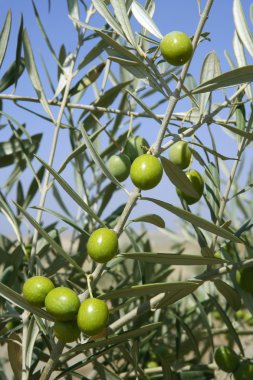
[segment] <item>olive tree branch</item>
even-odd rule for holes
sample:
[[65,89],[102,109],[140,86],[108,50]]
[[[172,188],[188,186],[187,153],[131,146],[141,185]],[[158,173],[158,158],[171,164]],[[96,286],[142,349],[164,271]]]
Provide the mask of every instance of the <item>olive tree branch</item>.
[[[49,160],[48,164],[51,166],[53,162],[54,156],[55,154],[57,141],[60,129],[61,122],[67,102],[68,99],[71,82],[73,78],[73,70],[81,45],[80,41],[79,41],[71,64],[70,71],[65,88],[63,98],[56,123],[54,136],[51,151]],[[58,341],[52,352],[49,360],[43,370],[41,376],[39,380],[49,380],[51,374],[56,366],[59,359],[64,348],[64,343]],[[49,186],[50,173],[47,171],[48,174],[44,182],[44,188],[42,189],[42,193],[40,203],[40,207],[43,207]],[[90,7],[87,11],[86,18],[85,22],[88,23],[90,19],[95,12],[94,8],[92,3]],[[38,214],[39,224],[41,221],[42,213]],[[86,29],[83,32],[83,36],[85,35]],[[38,236],[35,240],[36,244]]]
[[[165,134],[168,126],[168,124],[171,118],[177,103],[180,97],[180,93],[182,89],[184,81],[186,77],[191,61],[191,59],[183,66],[181,74],[175,90],[170,97],[169,103],[158,134],[157,139],[154,145],[153,150],[153,155],[159,156],[162,143]],[[206,22],[214,0],[208,0],[206,4],[205,8],[202,14],[194,36],[192,44],[193,44],[193,54],[196,48],[204,26]]]
[[[184,65],[181,76],[176,89],[170,97],[169,104],[165,115],[164,116],[162,124],[158,133],[157,139],[154,148],[152,148],[154,154],[159,155],[162,141],[167,128],[168,121],[170,120],[176,104],[179,99],[180,90],[181,90],[183,82],[186,76],[190,63],[190,61]],[[139,197],[140,193],[140,189],[134,189],[130,196],[121,216],[118,221],[115,230],[119,237],[122,232],[125,224],[131,212]],[[202,15],[194,37],[193,44],[194,50],[197,44],[200,37],[201,32],[208,17],[209,12],[213,3],[213,0],[208,0],[204,11]],[[96,285],[101,275],[105,268],[105,264],[98,264],[96,268],[92,274],[93,282],[92,286]],[[78,296],[83,300],[88,297],[88,292],[86,291]]]
[[50,377],[56,366],[60,356],[64,348],[64,343],[58,341],[53,350],[51,354],[51,356],[43,370],[43,371],[39,379],[40,380],[48,380]]
[[[228,200],[230,191],[233,184],[234,180],[240,160],[243,153],[248,142],[248,139],[245,137],[243,137],[240,142],[238,147],[237,158],[234,163],[230,172],[230,173],[224,193],[221,199],[220,206],[217,218],[216,225],[220,225],[222,221],[225,210],[226,205]],[[249,132],[251,128],[253,121],[253,112],[252,112],[245,132]],[[214,249],[215,245],[217,241],[217,236],[215,236],[212,242],[211,248]]]
[[226,107],[236,99],[245,89],[248,85],[247,83],[239,87],[232,96],[221,104],[212,112],[211,113],[204,116],[203,120],[201,120],[197,123],[188,128],[184,131],[182,133],[178,134],[176,138],[171,139],[168,143],[164,144],[161,148],[161,152],[163,152],[169,148],[179,139],[183,139],[183,138],[191,135],[202,126],[206,123],[210,123],[213,122],[213,118],[223,109]]

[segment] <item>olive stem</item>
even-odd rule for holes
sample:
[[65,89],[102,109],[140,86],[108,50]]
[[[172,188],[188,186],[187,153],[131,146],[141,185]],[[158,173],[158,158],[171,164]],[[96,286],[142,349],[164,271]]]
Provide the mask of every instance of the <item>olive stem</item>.
[[22,380],[26,380],[28,377],[28,370],[26,364],[26,357],[28,341],[28,328],[30,312],[29,312],[25,310],[24,311],[22,315],[22,323],[23,327],[22,334]]
[[60,356],[63,350],[65,344],[63,342],[59,341],[58,341],[53,350],[51,354],[51,356],[43,370],[43,371],[39,379],[40,380],[49,380],[52,373],[56,366]]
[[172,139],[161,147],[161,152],[163,152],[169,148],[177,141],[191,135],[204,124],[212,122],[213,117],[219,113],[222,109],[226,107],[244,91],[248,84],[243,84],[245,85],[240,86],[230,98],[224,102],[218,107],[210,114],[207,115],[201,120],[197,123],[188,128],[183,132],[182,133],[177,135],[177,137]]
[[[245,136],[241,140],[238,147],[237,158],[234,163],[231,170],[227,183],[223,196],[222,196],[219,210],[217,218],[216,225],[220,225],[222,221],[225,209],[228,199],[229,195],[235,176],[241,157],[243,153],[248,140]],[[253,118],[253,112],[252,112],[250,120],[248,121],[248,125],[245,132],[249,132],[252,126]],[[212,242],[211,247],[213,250],[217,241],[217,236],[215,236]]]
[[[76,49],[72,63],[71,68],[71,73],[67,79],[67,81],[63,97],[61,104],[60,109],[56,123],[53,143],[52,146],[50,156],[51,163],[49,162],[50,167],[53,161],[56,148],[56,145],[60,129],[61,121],[68,98],[70,87],[71,82],[73,78],[73,70],[76,59],[81,46],[80,42]],[[42,373],[39,380],[49,380],[50,376],[57,364],[64,348],[64,343],[58,341],[51,354],[51,356],[47,363],[43,369]],[[91,17],[95,13],[95,9],[92,3],[90,7],[87,11],[86,18],[85,22],[88,23]],[[47,171],[48,175],[45,180],[44,191],[44,202],[48,190],[48,186],[50,177],[50,173]],[[39,223],[40,222],[43,214],[38,214],[40,217]],[[84,30],[83,35],[84,36],[86,30]],[[34,241],[37,242],[37,240]]]
[[93,278],[91,274],[90,274],[88,275],[87,276],[87,284],[90,298],[93,298],[93,294],[91,285],[91,281],[93,281]]
[[[70,86],[72,79],[72,74],[70,74],[67,80],[66,86],[65,88],[64,95],[60,110],[55,125],[55,129],[49,158],[48,163],[49,166],[52,166],[54,159],[60,128],[61,121],[63,114],[66,102],[67,102]],[[46,170],[45,176],[44,183],[42,188],[38,211],[36,220],[39,224],[41,223],[43,211],[42,210],[44,206],[48,190],[48,186],[50,177],[50,172]],[[35,229],[32,242],[32,247],[29,265],[29,268],[31,272],[33,271],[34,257],[36,250],[39,233],[37,229]],[[74,62],[72,62],[72,70],[73,68]]]

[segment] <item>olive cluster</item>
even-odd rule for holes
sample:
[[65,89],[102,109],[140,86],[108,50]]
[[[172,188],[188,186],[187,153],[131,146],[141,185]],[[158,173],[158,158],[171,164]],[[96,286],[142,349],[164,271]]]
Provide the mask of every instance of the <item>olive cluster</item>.
[[253,364],[250,360],[240,357],[235,353],[233,349],[228,346],[221,346],[216,349],[214,354],[214,358],[217,365],[222,371],[229,373],[233,373],[235,380],[249,380],[253,378]]
[[61,341],[65,343],[77,340],[81,331],[87,335],[92,336],[96,335],[105,329],[108,321],[109,311],[106,303],[100,299],[92,298],[88,298],[81,304],[78,296],[72,289],[65,287],[55,287],[53,283],[49,278],[42,276],[33,276],[24,282],[23,291],[23,296],[31,305],[39,307],[45,307],[48,313],[52,315],[55,318],[54,329],[55,336]]

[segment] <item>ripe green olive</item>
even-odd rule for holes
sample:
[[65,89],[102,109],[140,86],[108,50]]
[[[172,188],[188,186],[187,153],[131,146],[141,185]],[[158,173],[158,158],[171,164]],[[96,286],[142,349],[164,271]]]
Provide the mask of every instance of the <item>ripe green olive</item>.
[[253,267],[247,267],[236,271],[236,280],[238,284],[244,291],[252,293],[253,291]]
[[112,259],[117,253],[118,249],[118,239],[117,235],[114,231],[107,228],[99,228],[92,233],[88,240],[87,247],[87,252],[90,257],[95,261],[101,263],[105,263]]
[[204,184],[203,179],[199,172],[197,170],[191,169],[193,170],[190,170],[185,173],[188,178],[192,184],[194,186],[193,187],[199,195],[198,197],[193,197],[188,195],[179,189],[177,189],[177,194],[184,199],[187,203],[187,204],[191,205],[199,201],[199,200],[203,194],[204,188]]
[[74,341],[78,339],[80,335],[80,331],[77,325],[77,323],[74,319],[74,321],[61,322],[59,321],[55,322],[53,327],[55,336],[61,341],[65,343],[73,342]]
[[159,159],[156,157],[149,154],[143,154],[135,159],[131,166],[130,172],[130,176],[135,186],[142,190],[146,190],[151,189],[158,185],[161,180],[163,172],[163,169]]
[[121,154],[119,155],[114,155],[110,157],[108,164],[108,168],[112,175],[120,182],[126,180],[129,175],[130,171],[131,163],[130,158],[125,154]]
[[182,169],[186,169],[190,164],[192,155],[191,151],[188,146],[188,142],[184,141],[179,141],[174,144],[171,147],[169,151],[169,158],[172,163],[178,166]]
[[178,31],[174,31],[169,33],[163,37],[160,43],[160,47],[161,53],[165,60],[172,65],[177,66],[183,65],[185,63],[190,59],[193,53],[193,46],[191,40],[185,33]]
[[77,323],[80,330],[89,336],[93,336],[104,330],[107,325],[109,315],[109,311],[107,305],[104,301],[94,298],[89,298],[84,301],[81,305],[78,312],[77,319]]
[[145,138],[144,138],[140,136],[136,136],[134,137],[130,137],[127,142],[124,148],[124,152],[130,159],[132,163],[138,156],[139,156],[146,153],[149,148],[149,145]]
[[23,297],[32,305],[39,307],[43,307],[44,305],[45,299],[48,293],[53,289],[54,289],[54,285],[50,279],[46,277],[42,276],[34,276],[25,281],[25,282],[23,286]]
[[234,375],[235,380],[249,380],[253,379],[253,363],[246,361],[244,362],[243,362],[235,372]]
[[75,292],[69,288],[65,287],[57,287],[49,292],[45,300],[45,305],[47,312],[53,316],[59,321],[71,321],[76,317],[80,304],[79,298]]
[[234,350],[227,346],[221,346],[216,349],[214,356],[215,361],[218,367],[225,372],[226,372],[230,373],[235,371],[238,367],[240,362],[238,355],[234,352]]

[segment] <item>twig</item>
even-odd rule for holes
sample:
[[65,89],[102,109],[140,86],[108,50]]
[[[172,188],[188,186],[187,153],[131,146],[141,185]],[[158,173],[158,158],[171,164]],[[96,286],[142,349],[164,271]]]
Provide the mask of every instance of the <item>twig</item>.
[[[170,97],[170,100],[168,105],[167,110],[162,123],[156,142],[153,149],[153,154],[157,156],[160,154],[160,148],[170,120],[176,105],[179,99],[180,93],[183,86],[183,83],[186,77],[191,61],[190,59],[183,67],[178,83],[175,90]],[[193,51],[195,51],[204,26],[207,19],[212,6],[214,0],[208,0],[206,4],[205,8],[202,14],[194,36],[193,43]]]
[[40,380],[48,380],[50,377],[57,364],[57,363],[62,352],[64,347],[64,343],[58,341],[54,348],[54,349],[51,354],[51,356],[43,370],[43,371],[39,379]]

